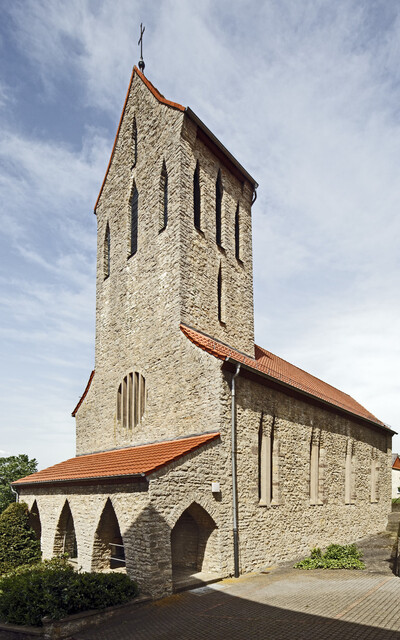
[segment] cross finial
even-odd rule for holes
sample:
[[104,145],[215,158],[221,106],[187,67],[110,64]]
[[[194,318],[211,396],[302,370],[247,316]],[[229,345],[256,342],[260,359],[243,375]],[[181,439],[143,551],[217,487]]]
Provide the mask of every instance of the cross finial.
[[140,43],[140,60],[138,64],[140,70],[143,74],[145,68],[145,64],[143,60],[142,43],[143,45],[143,36],[145,29],[141,22],[140,29],[140,37],[138,41],[138,46]]

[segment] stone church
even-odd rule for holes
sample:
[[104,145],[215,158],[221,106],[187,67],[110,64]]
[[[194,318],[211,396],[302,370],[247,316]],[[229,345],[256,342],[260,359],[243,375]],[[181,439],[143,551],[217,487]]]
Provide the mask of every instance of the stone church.
[[82,570],[124,570],[155,598],[189,584],[255,570],[307,553],[311,547],[350,542],[385,528],[391,495],[391,430],[348,395],[254,344],[251,210],[257,183],[191,109],[165,99],[140,70],[134,67],[106,174],[94,209],[97,217],[97,263],[95,368],[73,413],[76,419],[76,456],[18,481],[13,485],[30,509],[45,558],[65,551]]

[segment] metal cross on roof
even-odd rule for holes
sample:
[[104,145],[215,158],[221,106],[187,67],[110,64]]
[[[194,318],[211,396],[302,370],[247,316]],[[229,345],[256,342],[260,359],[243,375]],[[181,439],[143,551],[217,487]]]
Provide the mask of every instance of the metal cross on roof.
[[142,43],[143,45],[143,36],[145,29],[145,27],[143,27],[141,22],[140,29],[140,37],[138,41],[138,46],[140,43],[140,60],[138,64],[140,70],[143,74],[145,68],[145,64],[143,60]]

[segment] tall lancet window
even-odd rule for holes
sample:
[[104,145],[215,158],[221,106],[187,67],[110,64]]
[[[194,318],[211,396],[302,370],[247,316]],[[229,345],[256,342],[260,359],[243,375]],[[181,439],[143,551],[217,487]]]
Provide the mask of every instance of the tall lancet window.
[[134,116],[132,124],[132,169],[136,166],[137,160],[137,131],[136,120]]
[[348,440],[346,446],[345,473],[345,504],[354,504],[355,500],[355,468],[354,447],[354,443],[350,440]]
[[103,259],[104,279],[108,278],[110,274],[110,251],[111,247],[110,232],[109,224],[107,223],[104,242]]
[[159,232],[163,231],[166,227],[168,222],[168,175],[165,163],[165,160],[163,163],[160,180],[160,201],[159,224]]
[[240,219],[239,208],[239,204],[238,202],[235,214],[235,256],[237,260],[241,259],[240,235]]
[[259,497],[260,505],[268,506],[272,504],[276,505],[280,503],[279,463],[279,441],[276,436],[275,417],[273,417],[270,426],[263,424],[263,414],[261,417],[259,431]]
[[197,162],[193,180],[193,193],[194,223],[195,227],[199,230],[201,229],[201,205],[200,182],[200,177],[199,162]]
[[132,195],[131,202],[131,215],[130,254],[132,256],[137,252],[138,244],[138,192],[135,185]]
[[315,505],[322,505],[323,503],[324,464],[325,454],[324,450],[322,449],[320,440],[321,436],[319,429],[313,429],[311,436],[310,449],[310,476],[309,480],[310,494],[310,504]]
[[220,263],[219,267],[217,285],[218,309],[218,321],[225,323],[225,311],[224,288],[224,284],[222,278],[222,266]]
[[216,185],[216,199],[215,203],[216,223],[216,242],[218,246],[222,246],[222,198],[223,192],[221,176],[221,172],[219,170]]

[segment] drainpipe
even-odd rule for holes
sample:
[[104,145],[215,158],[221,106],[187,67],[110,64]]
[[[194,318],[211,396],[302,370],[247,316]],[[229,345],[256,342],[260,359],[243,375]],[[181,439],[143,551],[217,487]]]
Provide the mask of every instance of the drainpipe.
[[239,552],[238,529],[238,514],[237,491],[237,463],[236,456],[237,452],[236,445],[236,404],[235,381],[240,372],[241,364],[237,363],[236,371],[232,378],[231,391],[231,396],[232,400],[231,405],[231,453],[232,475],[232,489],[233,523],[233,534],[234,556],[234,577],[239,578]]
[[10,485],[9,484],[10,488],[10,489],[12,492],[16,497],[15,499],[18,504],[19,501],[19,495],[18,491],[17,491],[13,488],[11,484]]

